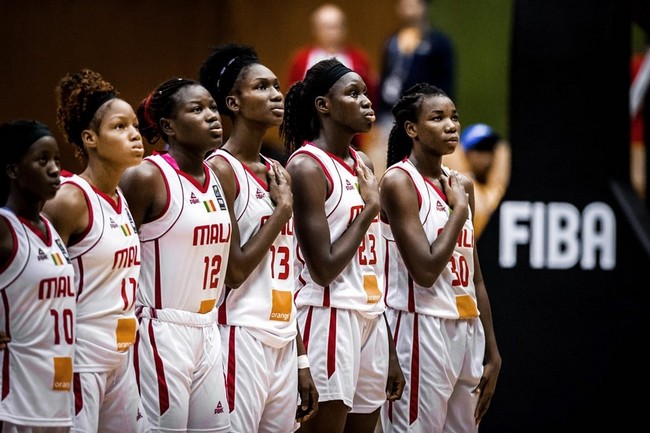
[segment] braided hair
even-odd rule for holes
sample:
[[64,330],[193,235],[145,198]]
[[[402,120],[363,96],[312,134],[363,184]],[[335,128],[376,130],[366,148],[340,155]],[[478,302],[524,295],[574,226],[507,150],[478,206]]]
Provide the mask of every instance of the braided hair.
[[280,127],[280,135],[283,139],[287,156],[291,154],[306,141],[310,141],[319,136],[321,124],[314,102],[316,97],[326,95],[335,83],[343,74],[353,71],[346,67],[338,60],[334,58],[319,61],[307,71],[304,79],[293,84],[287,93],[285,100],[285,112],[283,121]]
[[395,119],[393,126],[390,132],[388,140],[387,161],[387,168],[394,164],[409,156],[413,145],[413,141],[407,134],[404,127],[406,121],[416,122],[424,99],[428,97],[448,97],[446,93],[441,89],[435,86],[425,83],[419,83],[406,90],[392,108],[392,113]]
[[98,132],[102,116],[107,107],[104,103],[116,97],[118,93],[112,84],[107,81],[98,73],[89,69],[83,69],[76,73],[69,73],[60,80],[56,89],[57,107],[57,125],[62,131],[65,139],[74,147],[76,157],[83,162],[87,161],[88,156],[83,144],[81,134],[84,130],[89,129]]
[[229,116],[232,120],[234,113],[227,108],[226,99],[233,91],[237,80],[245,78],[249,66],[260,62],[258,55],[254,48],[250,46],[230,43],[216,47],[204,62],[201,67],[199,73],[199,81],[210,93],[215,100],[220,113]]
[[161,138],[166,142],[168,138],[167,134],[163,131],[160,125],[161,118],[171,118],[175,112],[178,102],[175,96],[179,90],[187,86],[200,85],[198,81],[182,78],[172,78],[162,83],[152,92],[140,102],[137,111],[137,115],[142,136],[152,145],[156,143]]

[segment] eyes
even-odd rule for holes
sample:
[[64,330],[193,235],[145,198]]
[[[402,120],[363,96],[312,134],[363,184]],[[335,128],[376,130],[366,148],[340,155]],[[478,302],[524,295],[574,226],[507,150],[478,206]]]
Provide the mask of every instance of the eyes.
[[57,167],[60,167],[60,154],[52,155],[46,153],[42,153],[44,154],[39,155],[38,160],[39,166],[43,167],[47,166],[53,160]]
[[263,91],[265,91],[271,88],[272,88],[279,92],[280,91],[280,87],[279,82],[274,82],[273,84],[266,82],[260,82],[253,87],[254,90]]
[[135,129],[139,131],[139,124],[136,122],[132,124],[129,124],[125,122],[119,122],[114,125],[114,129],[121,130],[127,129],[129,126],[133,126]]
[[[196,114],[200,114],[207,108],[202,105],[197,105],[199,104],[195,105],[192,105],[190,109],[191,112]],[[215,113],[219,111],[218,110],[216,102],[214,102],[208,105],[207,109],[208,109]]]

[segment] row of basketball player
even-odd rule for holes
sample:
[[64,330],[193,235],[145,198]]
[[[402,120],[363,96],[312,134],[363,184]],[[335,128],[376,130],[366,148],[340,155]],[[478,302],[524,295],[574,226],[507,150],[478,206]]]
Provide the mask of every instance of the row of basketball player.
[[[57,123],[85,165],[77,175],[61,169],[57,142],[46,125],[32,120],[13,120],[0,127],[2,186],[0,217],[0,274],[2,351],[0,416],[3,432],[44,431],[127,432],[155,431],[252,432],[373,432],[380,421],[383,431],[476,431],[493,395],[501,365],[486,288],[481,275],[472,222],[474,195],[472,180],[441,163],[459,145],[460,125],[455,103],[440,89],[423,83],[406,90],[392,110],[396,120],[388,141],[387,169],[380,180],[374,176],[370,159],[350,144],[355,135],[368,132],[376,119],[363,79],[336,59],[319,61],[283,96],[275,73],[263,65],[252,47],[229,44],[216,47],[200,68],[199,79],[173,78],[159,85],[134,110],[99,73],[86,69],[66,75],[58,85]],[[286,166],[260,153],[265,133],[278,125],[288,156]],[[152,145],[161,139],[165,149],[145,157],[143,137]],[[223,142],[222,116],[233,122],[230,136]]]

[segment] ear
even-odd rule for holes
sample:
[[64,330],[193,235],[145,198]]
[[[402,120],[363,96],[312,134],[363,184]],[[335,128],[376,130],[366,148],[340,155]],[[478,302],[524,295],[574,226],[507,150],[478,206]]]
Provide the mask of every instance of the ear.
[[231,95],[226,97],[225,102],[226,102],[226,106],[229,110],[233,112],[237,112],[239,109],[239,102],[236,96]]
[[16,164],[7,164],[5,167],[5,171],[8,177],[13,180],[17,179],[17,169]]
[[417,128],[415,124],[413,122],[409,121],[405,121],[404,126],[405,131],[408,136],[413,139],[413,138],[417,138],[418,134]]
[[97,135],[95,132],[89,129],[86,129],[81,132],[81,139],[83,144],[87,149],[94,148],[96,147]]
[[163,133],[164,133],[168,136],[175,136],[175,132],[172,123],[171,119],[161,118],[160,123],[160,127]]
[[330,112],[329,105],[329,101],[327,97],[323,96],[318,96],[315,100],[314,102],[315,106],[317,112],[325,114]]

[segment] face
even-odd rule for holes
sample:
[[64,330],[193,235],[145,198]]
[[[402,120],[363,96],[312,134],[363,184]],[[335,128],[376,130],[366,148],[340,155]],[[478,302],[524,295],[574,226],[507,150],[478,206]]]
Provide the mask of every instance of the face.
[[416,122],[405,122],[406,131],[409,136],[414,139],[414,147],[419,145],[428,150],[440,155],[450,154],[455,150],[459,143],[460,126],[459,117],[454,103],[448,97],[436,95],[438,96],[428,96],[423,99]]
[[122,99],[114,99],[107,102],[100,114],[101,118],[97,133],[93,143],[100,158],[118,167],[127,168],[139,164],[145,154],[141,135],[139,131],[138,119],[131,105]]
[[176,103],[174,114],[171,119],[162,119],[161,124],[169,139],[170,145],[175,144],[205,152],[221,146],[223,134],[221,120],[216,103],[207,89],[200,85],[190,85],[182,88],[173,96]]
[[427,10],[425,0],[398,0],[396,6],[396,10],[399,17],[406,23],[413,25],[417,25],[423,18]]
[[229,102],[236,104],[236,115],[256,122],[260,122],[269,127],[278,126],[282,123],[284,112],[284,102],[283,95],[280,91],[280,84],[278,78],[270,69],[263,65],[259,64],[253,64],[246,68],[237,82],[237,89],[234,96],[229,97]]
[[320,47],[327,49],[336,50],[344,44],[346,36],[345,18],[341,10],[336,7],[330,5],[326,5],[319,9],[313,19],[313,28],[315,40]]
[[327,96],[330,106],[330,112],[331,118],[341,124],[346,126],[356,133],[369,132],[375,119],[375,114],[372,109],[372,105],[367,95],[367,88],[362,78],[356,72],[349,72],[340,78],[331,88]]
[[11,164],[7,166],[9,177],[16,182],[21,194],[25,196],[29,195],[33,196],[36,200],[44,201],[54,197],[60,185],[60,157],[58,144],[54,138],[50,136],[44,136],[31,145],[26,155],[16,164]]
[[481,182],[485,182],[487,173],[492,165],[494,157],[494,152],[489,150],[471,150],[466,152],[466,157],[472,171],[475,175],[476,179]]

